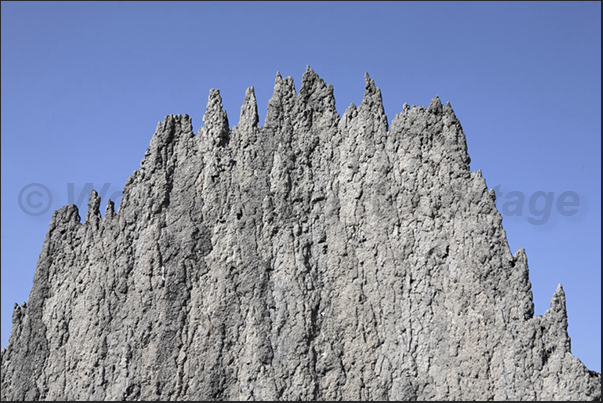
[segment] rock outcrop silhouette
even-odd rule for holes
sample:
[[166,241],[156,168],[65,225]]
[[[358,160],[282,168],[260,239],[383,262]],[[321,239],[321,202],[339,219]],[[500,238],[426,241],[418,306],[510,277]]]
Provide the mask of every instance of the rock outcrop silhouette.
[[428,107],[405,106],[388,127],[380,90],[366,73],[364,99],[358,107],[353,104],[339,117],[332,89],[308,67],[297,93],[292,78],[277,76],[264,127],[260,127],[253,86],[246,91],[237,126],[231,128],[218,90],[210,90],[203,126],[195,136],[189,115],[169,115],[159,124],[138,170],[127,180],[118,212],[110,199],[102,217],[100,196],[92,190],[84,224],[75,204],[56,210],[39,258],[28,304],[15,305],[11,337],[2,355],[2,399],[49,400],[150,400],[263,399],[301,400],[558,399],[601,399],[601,378],[571,354],[564,290],[559,284],[546,314],[535,317],[526,253],[522,248],[512,255],[494,198],[479,170],[472,173],[463,130],[449,103],[445,107],[436,96]]

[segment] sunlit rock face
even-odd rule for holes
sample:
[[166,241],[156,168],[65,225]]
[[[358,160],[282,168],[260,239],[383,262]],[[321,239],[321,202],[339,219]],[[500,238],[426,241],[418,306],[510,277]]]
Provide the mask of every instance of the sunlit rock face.
[[435,97],[427,108],[405,106],[388,127],[379,88],[366,74],[364,99],[359,106],[352,105],[339,117],[332,88],[308,67],[298,93],[292,78],[277,75],[264,126],[260,128],[253,86],[246,90],[238,124],[231,128],[218,90],[211,90],[201,128],[195,136],[189,115],[169,115],[158,126],[139,168],[126,183],[119,211],[109,199],[102,217],[100,197],[93,190],[83,225],[75,204],[56,210],[40,255],[28,304],[14,306],[12,335],[2,355],[2,399],[51,400],[205,400],[209,399],[274,400],[370,400],[601,399],[601,375],[588,370],[571,352],[564,292],[559,285],[544,316],[535,316],[525,250],[510,251],[493,191],[489,191],[480,171],[471,172],[464,132],[452,109]]

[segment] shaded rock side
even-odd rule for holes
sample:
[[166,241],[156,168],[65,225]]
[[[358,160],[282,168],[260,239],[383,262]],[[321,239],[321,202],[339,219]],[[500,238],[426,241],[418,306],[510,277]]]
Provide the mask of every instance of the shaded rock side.
[[246,92],[238,124],[231,129],[218,90],[211,90],[202,127],[195,136],[189,115],[169,115],[159,124],[139,168],[126,183],[118,212],[109,199],[103,218],[100,213],[101,200],[93,190],[84,224],[74,204],[55,211],[39,258],[28,304],[14,306],[12,336],[2,354],[2,399],[51,400],[101,399],[118,400],[295,399],[396,400],[433,399],[600,400],[601,375],[590,371],[571,353],[563,288],[559,285],[544,316],[535,316],[525,250],[510,251],[500,215],[480,171],[471,172],[464,132],[451,107],[434,98],[428,108],[405,106],[388,127],[379,88],[366,74],[364,99],[359,106],[351,105],[341,117],[336,113],[333,89],[308,67],[297,93],[292,78],[277,76],[264,127],[260,127],[253,86]]

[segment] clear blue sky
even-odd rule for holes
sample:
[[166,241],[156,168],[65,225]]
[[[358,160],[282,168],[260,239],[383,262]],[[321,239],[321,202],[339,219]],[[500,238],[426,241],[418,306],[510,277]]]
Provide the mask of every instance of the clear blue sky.
[[[158,123],[168,114],[190,114],[196,132],[201,125],[210,88],[220,89],[231,126],[237,123],[246,88],[255,85],[261,126],[277,72],[294,78],[297,89],[307,64],[333,87],[340,115],[351,102],[361,103],[366,71],[381,89],[389,122],[406,104],[427,106],[435,95],[452,105],[465,130],[473,170],[481,169],[489,187],[499,189],[498,205],[513,253],[520,247],[526,248],[537,314],[544,314],[559,282],[566,290],[572,351],[592,370],[601,371],[601,2],[443,2],[218,2],[1,2],[1,279],[2,347],[8,342],[13,304],[27,301],[37,260],[54,210],[75,201],[85,217],[89,182],[103,194],[102,212],[109,194],[118,199],[128,177],[137,169]],[[25,214],[21,206],[40,213],[46,201],[40,189],[24,188],[31,183],[43,184],[53,195],[48,211],[36,216]]]

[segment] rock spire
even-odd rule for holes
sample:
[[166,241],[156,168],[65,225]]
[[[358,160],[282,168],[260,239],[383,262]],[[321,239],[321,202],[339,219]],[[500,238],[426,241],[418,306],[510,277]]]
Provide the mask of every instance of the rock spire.
[[169,115],[159,124],[138,170],[126,182],[119,210],[108,200],[104,218],[100,214],[101,198],[92,190],[84,223],[75,204],[55,211],[40,255],[28,303],[14,307],[12,333],[1,359],[1,400],[295,400],[601,400],[601,378],[572,354],[562,285],[554,292],[548,312],[535,317],[526,252],[510,250],[501,217],[480,171],[470,171],[465,134],[451,106],[434,97],[428,108],[405,105],[388,126],[379,86],[366,73],[364,96],[359,106],[353,104],[339,117],[332,88],[308,66],[297,93],[293,79],[277,74],[264,125],[260,127],[253,86],[246,90],[238,125],[231,128],[218,90],[211,89],[202,126],[196,136],[189,115]]

